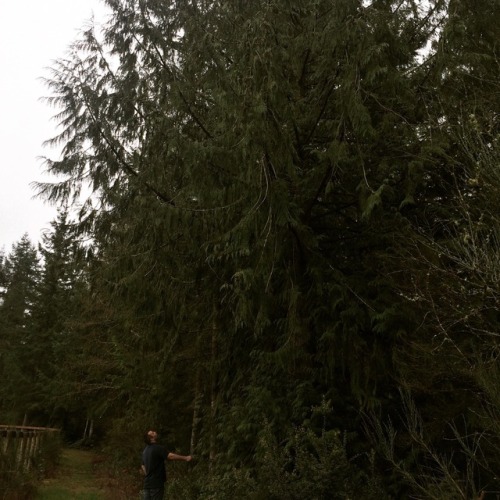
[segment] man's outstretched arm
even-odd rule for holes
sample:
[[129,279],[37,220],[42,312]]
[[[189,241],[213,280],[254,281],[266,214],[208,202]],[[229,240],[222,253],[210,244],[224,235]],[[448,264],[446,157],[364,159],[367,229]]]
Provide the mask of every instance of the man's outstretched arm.
[[168,453],[167,458],[169,460],[175,460],[186,461],[188,462],[192,460],[192,456],[190,455],[180,455],[173,453],[169,452],[171,453]]

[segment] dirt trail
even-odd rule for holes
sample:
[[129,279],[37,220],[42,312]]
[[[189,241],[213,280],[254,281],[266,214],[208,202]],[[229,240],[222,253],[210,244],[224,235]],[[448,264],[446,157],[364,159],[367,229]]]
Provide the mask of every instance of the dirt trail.
[[94,452],[75,449],[64,449],[62,453],[61,462],[54,478],[44,480],[39,489],[36,500],[105,500],[110,498],[109,494],[103,486],[104,481],[99,477],[94,466],[97,456]]

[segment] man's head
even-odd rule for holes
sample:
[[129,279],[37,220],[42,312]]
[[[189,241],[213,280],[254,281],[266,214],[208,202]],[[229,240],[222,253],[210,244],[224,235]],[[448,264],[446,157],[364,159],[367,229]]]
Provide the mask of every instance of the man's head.
[[157,432],[153,430],[149,430],[149,431],[145,433],[144,438],[146,444],[152,444],[157,442],[158,436]]

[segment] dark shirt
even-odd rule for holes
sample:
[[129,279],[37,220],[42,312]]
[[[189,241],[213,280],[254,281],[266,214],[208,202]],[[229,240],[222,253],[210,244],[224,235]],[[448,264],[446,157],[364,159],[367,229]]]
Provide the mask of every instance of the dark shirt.
[[144,489],[162,488],[166,480],[165,461],[168,455],[168,451],[163,446],[156,444],[150,444],[143,450],[142,457],[142,463],[145,467],[146,471],[146,475],[144,481]]

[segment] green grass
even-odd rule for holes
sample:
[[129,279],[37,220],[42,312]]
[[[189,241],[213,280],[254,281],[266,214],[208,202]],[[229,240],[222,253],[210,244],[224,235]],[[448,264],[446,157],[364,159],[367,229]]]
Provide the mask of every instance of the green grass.
[[52,487],[39,492],[36,498],[38,500],[67,500],[70,498],[73,500],[101,500],[105,498],[102,494],[92,493],[76,493],[71,491],[66,488],[62,489],[56,487],[52,488]]
[[62,454],[61,461],[56,477],[45,480],[38,490],[36,500],[103,500],[106,498],[105,491],[99,485],[99,481],[94,472],[92,463],[95,456],[92,452],[74,449],[65,449]]

